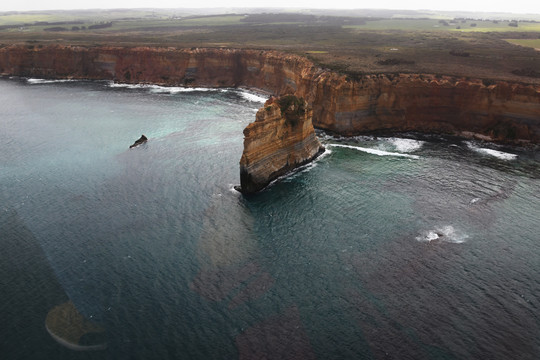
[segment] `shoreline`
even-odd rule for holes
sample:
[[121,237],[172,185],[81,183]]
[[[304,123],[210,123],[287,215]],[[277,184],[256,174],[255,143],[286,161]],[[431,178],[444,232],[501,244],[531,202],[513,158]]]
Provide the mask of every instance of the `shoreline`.
[[[193,86],[170,85],[146,82],[137,83],[119,82],[112,80],[103,80],[87,78],[41,78],[4,74],[0,74],[0,79],[25,81],[30,85],[41,85],[58,83],[79,82],[84,82],[107,83],[109,88],[150,89],[183,89],[179,91],[171,91],[170,94],[183,92],[212,91],[235,91],[260,97],[260,100],[245,99],[252,102],[264,104],[264,102],[274,95],[270,92],[256,87],[245,86],[233,87],[215,87]],[[318,131],[322,131],[331,136],[339,136],[345,138],[353,138],[359,136],[390,137],[395,136],[400,136],[407,137],[407,134],[411,134],[413,138],[421,137],[440,136],[447,138],[455,138],[461,140],[472,140],[489,143],[499,146],[507,146],[513,148],[536,149],[540,144],[524,140],[516,142],[502,142],[489,136],[483,134],[470,131],[464,131],[454,134],[442,132],[430,132],[386,129],[367,131],[352,135],[346,134],[340,134],[328,129],[321,127],[313,126]],[[263,101],[263,96],[267,96],[266,100]]]
[[313,107],[313,127],[348,136],[381,132],[399,133],[412,131],[429,134],[446,134],[477,138],[498,143],[520,144],[525,142],[540,143],[540,86],[521,82],[497,81],[485,81],[480,78],[462,77],[438,74],[380,73],[349,76],[345,73],[320,67],[306,57],[274,50],[262,50],[231,48],[175,48],[103,46],[87,47],[64,45],[48,45],[38,48],[13,45],[0,49],[0,73],[9,76],[19,76],[29,78],[112,81],[119,84],[195,88],[226,88],[245,89],[278,97],[290,93],[302,98]]

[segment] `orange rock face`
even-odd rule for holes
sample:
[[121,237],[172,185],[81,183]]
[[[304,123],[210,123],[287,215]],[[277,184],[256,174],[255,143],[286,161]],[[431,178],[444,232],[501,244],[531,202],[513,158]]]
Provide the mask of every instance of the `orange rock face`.
[[482,81],[421,74],[366,75],[353,79],[318,68],[305,58],[272,51],[226,49],[206,49],[83,47],[54,45],[45,47],[9,46],[0,49],[0,74],[56,78],[110,79],[120,82],[215,87],[252,87],[277,95],[293,92],[305,99],[313,107],[313,125],[344,135],[381,131],[397,132],[412,131],[479,137],[509,143],[540,142],[540,88],[530,85],[500,82],[485,86]]
[[[386,74],[358,76],[353,79],[317,67],[305,58],[273,51],[226,49],[206,49],[83,47],[53,45],[44,47],[10,46],[0,48],[0,74],[52,78],[105,79],[129,83],[148,83],[176,86],[233,87],[248,87],[260,89],[276,96],[293,93],[305,99],[312,109],[298,132],[288,125],[276,105],[270,104],[259,111],[256,122],[244,130],[246,148],[241,162],[242,180],[251,177],[253,184],[262,184],[291,168],[292,163],[299,164],[310,158],[309,153],[286,155],[295,146],[316,148],[312,125],[344,135],[353,135],[372,132],[402,132],[411,131],[455,135],[509,143],[540,143],[540,86],[420,74]],[[265,160],[270,170],[265,170]]]
[[272,93],[279,94],[289,89],[296,90],[298,81],[304,69],[309,69],[312,65],[308,60],[295,56],[290,56],[272,51],[221,49],[187,49],[139,47],[135,48],[107,47],[82,47],[54,45],[45,47],[7,46],[0,49],[0,74],[33,77],[112,80],[127,83],[147,83],[176,86],[237,87],[253,87]]
[[519,84],[510,84],[502,81],[486,87],[481,80],[467,80],[429,75],[402,74],[398,75],[367,75],[356,81],[348,81],[344,76],[340,77],[332,74],[318,84],[319,88],[313,100],[315,126],[346,135],[380,131],[397,132],[414,131],[428,133],[437,133],[479,138],[507,143],[540,142],[540,88]]
[[290,171],[310,161],[320,154],[324,149],[315,135],[312,123],[312,111],[306,107],[305,101],[291,94],[277,99],[271,99],[266,102],[265,106],[257,112],[256,121],[248,125],[244,130],[244,150],[240,161],[241,189],[242,193],[251,193],[259,191],[265,187],[272,181]]

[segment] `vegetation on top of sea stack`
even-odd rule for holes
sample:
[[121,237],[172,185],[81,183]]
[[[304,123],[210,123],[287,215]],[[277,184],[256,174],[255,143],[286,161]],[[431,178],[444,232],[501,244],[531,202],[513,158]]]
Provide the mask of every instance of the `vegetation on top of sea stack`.
[[281,112],[292,126],[294,126],[298,123],[300,119],[305,113],[306,109],[305,110],[306,105],[305,100],[294,95],[285,95],[276,100],[280,108]]

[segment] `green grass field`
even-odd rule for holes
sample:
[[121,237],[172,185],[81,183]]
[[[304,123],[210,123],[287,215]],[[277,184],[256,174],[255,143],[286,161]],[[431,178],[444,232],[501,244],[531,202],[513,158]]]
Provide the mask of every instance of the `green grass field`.
[[[423,73],[540,83],[540,79],[518,74],[528,74],[522,69],[537,69],[540,65],[540,53],[532,48],[540,48],[540,22],[518,22],[516,27],[509,26],[509,21],[452,20],[447,17],[411,18],[355,17],[347,13],[337,16],[291,13],[253,13],[243,14],[195,13],[191,10],[124,10],[61,11],[21,13],[0,13],[0,46],[11,44],[23,44],[29,46],[40,46],[57,43],[70,45],[91,46],[111,45],[118,46],[161,46],[181,48],[202,47],[222,47],[272,49],[306,56],[319,66],[352,75],[375,73]],[[91,25],[112,22],[112,26],[99,29],[88,29]],[[63,31],[43,31],[52,27],[62,27]]]
[[461,29],[457,31],[468,32],[540,32],[540,23],[534,22],[519,22],[517,27],[508,26],[508,22],[500,22],[496,24],[490,21],[477,21],[477,27],[470,27],[471,20],[468,24],[462,24]]
[[446,20],[447,26],[435,19],[383,19],[381,20],[366,21],[366,25],[346,25],[345,28],[360,30],[368,30],[381,31],[392,30],[415,31],[448,31],[471,32],[540,32],[540,23],[534,22],[519,22],[517,27],[508,26],[509,21],[501,21],[497,22],[489,21],[478,21],[474,20],[456,21]]
[[199,17],[183,19],[180,22],[181,25],[188,26],[217,26],[238,25],[242,24],[240,21],[246,17],[243,15],[225,15],[223,16],[219,16]]
[[362,25],[346,25],[343,27],[347,28],[361,30],[371,30],[380,31],[393,30],[416,31],[441,30],[448,30],[440,24],[438,20],[430,19],[422,20],[416,19],[412,20],[406,19],[384,19],[380,20],[366,21],[366,24]]
[[540,50],[540,39],[504,39],[508,42],[517,45],[534,48]]
[[95,22],[116,20],[124,18],[142,19],[163,18],[170,16],[168,15],[148,10],[123,10],[119,11],[113,10],[97,10],[65,11],[46,11],[40,12],[10,13],[0,13],[0,26],[7,25],[13,25],[32,24],[36,22],[54,22],[77,21],[82,21],[91,23]]

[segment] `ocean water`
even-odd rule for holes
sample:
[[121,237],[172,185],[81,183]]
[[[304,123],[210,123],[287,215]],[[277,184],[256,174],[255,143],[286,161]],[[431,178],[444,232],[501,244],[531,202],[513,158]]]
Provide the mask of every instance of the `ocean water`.
[[[438,136],[370,137],[342,138],[318,133],[328,150],[317,161],[280,180],[260,194],[244,197],[232,188],[238,184],[243,128],[251,121],[264,100],[260,95],[233,89],[211,90],[118,85],[106,82],[50,81],[35,79],[1,79],[0,88],[0,359],[540,359],[540,156],[535,149],[510,148]],[[104,350],[76,351],[59,344],[48,332],[44,321],[51,310],[69,300],[86,320],[99,325],[105,333],[82,335],[78,345],[107,344]],[[150,139],[145,145],[128,149],[142,133]]]

